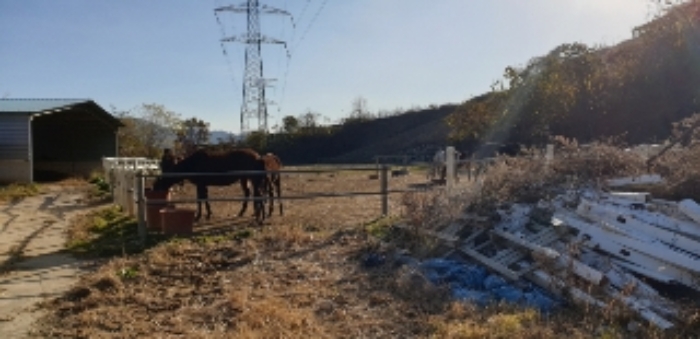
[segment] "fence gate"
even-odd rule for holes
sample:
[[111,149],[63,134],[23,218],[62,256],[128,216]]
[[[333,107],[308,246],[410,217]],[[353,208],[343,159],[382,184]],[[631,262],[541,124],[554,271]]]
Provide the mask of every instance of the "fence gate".
[[103,158],[103,167],[106,179],[112,190],[113,200],[114,204],[118,205],[130,216],[135,216],[136,212],[135,185],[136,173],[140,172],[149,173],[160,173],[160,168],[158,160],[145,158],[123,157],[114,157],[110,158]]

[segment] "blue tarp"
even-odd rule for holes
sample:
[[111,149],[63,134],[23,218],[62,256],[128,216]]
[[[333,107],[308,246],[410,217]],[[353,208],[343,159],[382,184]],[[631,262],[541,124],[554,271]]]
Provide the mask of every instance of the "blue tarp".
[[506,302],[534,308],[543,313],[548,313],[560,306],[560,302],[537,287],[528,284],[523,288],[519,288],[510,284],[503,278],[497,275],[491,274],[484,267],[476,265],[470,265],[459,261],[442,259],[431,259],[418,264],[418,267],[431,282],[437,285],[449,285],[453,299],[468,301],[480,306],[484,306],[497,302]]

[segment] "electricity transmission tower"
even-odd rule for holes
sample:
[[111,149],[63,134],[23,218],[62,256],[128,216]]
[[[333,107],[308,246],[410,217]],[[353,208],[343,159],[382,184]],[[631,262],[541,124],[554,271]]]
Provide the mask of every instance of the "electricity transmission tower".
[[[268,37],[260,33],[260,14],[274,14],[292,17],[290,13],[284,10],[260,4],[259,0],[248,0],[244,4],[224,6],[215,9],[215,13],[223,11],[230,11],[236,13],[243,13],[247,15],[247,33],[238,36],[224,37],[221,42],[239,42],[245,44],[245,60],[242,92],[243,96],[240,115],[241,123],[241,132],[251,132],[250,120],[258,120],[257,130],[267,134],[268,128],[268,119],[267,108],[268,102],[265,97],[265,90],[274,79],[267,79],[263,77],[263,61],[261,51],[261,45],[265,43],[270,44],[281,44],[287,49],[286,42]],[[289,50],[286,54],[289,58]]]

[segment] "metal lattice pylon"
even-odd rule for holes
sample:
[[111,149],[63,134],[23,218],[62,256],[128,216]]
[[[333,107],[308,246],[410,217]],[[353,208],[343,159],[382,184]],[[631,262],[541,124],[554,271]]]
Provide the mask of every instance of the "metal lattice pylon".
[[241,107],[241,132],[251,132],[250,124],[251,120],[258,120],[257,130],[267,133],[268,129],[267,103],[265,96],[265,90],[268,86],[268,82],[275,79],[264,79],[263,74],[263,60],[260,47],[264,43],[281,44],[286,48],[286,42],[261,35],[260,14],[275,14],[291,16],[287,11],[260,4],[259,0],[247,0],[247,3],[239,5],[232,5],[216,8],[214,12],[227,11],[247,14],[247,32],[243,35],[222,38],[222,42],[240,42],[246,44],[244,72],[242,91],[243,97]]

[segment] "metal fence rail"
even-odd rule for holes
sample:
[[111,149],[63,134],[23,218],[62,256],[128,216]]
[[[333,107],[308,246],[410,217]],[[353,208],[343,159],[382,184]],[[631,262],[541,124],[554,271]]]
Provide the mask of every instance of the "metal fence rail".
[[148,173],[141,174],[144,177],[203,177],[240,176],[262,175],[277,174],[314,174],[331,173],[355,171],[358,172],[374,172],[378,170],[373,167],[350,167],[344,168],[322,169],[290,169],[286,170],[264,171],[249,170],[243,171],[212,172],[200,173],[195,172],[189,173]]
[[[334,198],[345,197],[368,196],[373,196],[384,194],[381,192],[352,192],[330,193],[323,193],[318,192],[299,195],[288,195],[280,197],[274,197],[275,200],[309,200],[319,198]],[[173,199],[169,200],[157,199],[147,199],[146,205],[154,204],[173,203],[178,203],[211,202],[232,202],[255,201],[265,201],[269,199],[269,196],[253,197],[252,196],[248,198],[243,197],[231,198],[218,198],[196,199]],[[415,189],[398,189],[394,190],[387,190],[386,194],[406,193],[417,192],[422,192],[425,190]]]
[[[137,215],[139,235],[143,243],[145,243],[147,232],[145,217],[146,206],[150,204],[176,203],[221,202],[265,201],[269,199],[269,196],[253,197],[239,197],[196,199],[179,199],[175,200],[153,199],[145,199],[145,179],[155,177],[212,177],[266,175],[273,174],[287,175],[294,174],[315,174],[354,171],[359,172],[377,172],[377,167],[335,167],[327,169],[290,169],[274,171],[235,171],[211,173],[162,173],[158,174],[139,171],[134,174],[134,187],[133,191],[136,196]],[[381,165],[379,171],[379,190],[371,192],[346,192],[328,193],[318,192],[301,195],[291,195],[273,198],[277,200],[308,200],[322,198],[333,198],[367,196],[380,196],[381,211],[383,215],[388,215],[388,194],[419,192],[424,192],[426,189],[389,189],[388,183],[390,167],[386,165]]]

